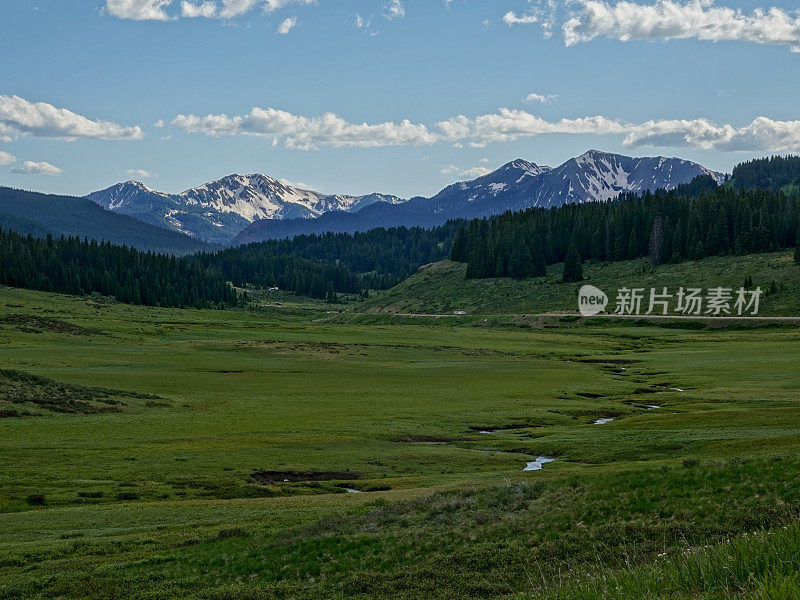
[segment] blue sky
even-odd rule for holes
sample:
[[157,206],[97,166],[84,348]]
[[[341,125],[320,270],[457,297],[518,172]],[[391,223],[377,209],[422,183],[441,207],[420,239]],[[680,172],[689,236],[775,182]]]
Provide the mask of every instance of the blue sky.
[[407,197],[432,194],[451,182],[472,177],[518,157],[554,166],[591,148],[634,155],[682,156],[726,172],[741,159],[800,150],[800,15],[790,3],[627,0],[622,1],[430,0],[206,0],[211,17],[190,18],[179,0],[5,0],[0,55],[0,185],[81,195],[133,177],[163,191],[176,192],[234,172],[261,172],[331,193],[391,193]]

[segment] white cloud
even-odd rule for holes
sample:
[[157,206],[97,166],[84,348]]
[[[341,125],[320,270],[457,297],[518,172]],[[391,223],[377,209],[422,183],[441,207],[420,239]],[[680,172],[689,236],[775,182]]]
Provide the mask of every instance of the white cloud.
[[642,40],[694,39],[717,42],[722,41],[739,41],[763,44],[790,46],[794,52],[800,52],[800,15],[798,11],[791,12],[775,7],[765,10],[758,8],[747,14],[737,9],[715,5],[712,0],[693,0],[683,3],[672,0],[659,0],[653,4],[640,4],[629,1],[622,1],[613,5],[601,0],[578,0],[580,8],[563,26],[564,39],[567,46],[590,41],[601,36],[621,41]]
[[293,4],[302,5],[309,5],[316,4],[316,0],[223,0],[219,3],[211,0],[183,0],[181,4],[181,16],[188,18],[193,18],[197,17],[231,19],[247,13],[260,5],[265,13],[270,13]]
[[488,174],[492,172],[492,170],[486,167],[480,166],[475,166],[462,172],[462,176],[467,177],[473,179],[481,177]]
[[532,14],[526,15],[517,15],[514,11],[510,11],[505,14],[503,18],[503,22],[510,26],[521,24],[533,24],[538,22],[538,17]]
[[0,120],[0,142],[6,142],[4,143],[12,142],[19,135],[19,131],[16,130],[9,126],[5,124]]
[[279,9],[283,8],[291,4],[310,5],[315,4],[317,0],[265,0],[264,9],[265,12],[272,12]]
[[61,169],[47,162],[38,162],[26,161],[19,167],[15,167],[11,169],[11,172],[17,174],[36,174],[52,176],[59,175],[63,172]]
[[123,19],[129,19],[138,21],[149,20],[167,21],[169,18],[164,9],[171,4],[172,0],[106,0],[105,12],[113,16]]
[[283,178],[277,180],[282,184],[297,189],[309,191],[320,191],[319,187],[309,184],[302,182],[296,182]]
[[219,12],[219,16],[226,19],[238,16],[250,11],[257,3],[257,0],[222,0],[222,6]]
[[[475,166],[468,169],[464,170],[454,165],[450,164],[449,165],[445,165],[440,168],[440,172],[444,175],[452,175],[456,174],[461,178],[474,179],[488,174],[492,172],[492,170],[484,166]],[[481,159],[481,163],[488,162],[488,159]]]
[[57,108],[52,105],[41,102],[33,103],[16,96],[0,96],[0,136],[7,137],[28,134],[38,137],[58,138],[72,140],[80,138],[89,138],[109,140],[129,140],[140,139],[144,136],[140,127],[126,127],[107,121],[94,121],[64,108]]
[[536,93],[530,93],[524,100],[525,102],[530,103],[537,102],[541,103],[545,103],[557,100],[557,96],[552,94],[544,95]]
[[588,117],[550,122],[523,111],[503,108],[498,113],[478,116],[473,120],[461,115],[436,124],[446,140],[456,142],[465,140],[479,144],[514,141],[520,138],[546,134],[619,134],[627,132],[626,126],[618,121],[601,116]]
[[213,18],[217,16],[218,10],[217,5],[213,2],[209,2],[209,1],[198,4],[184,0],[181,4],[181,17],[192,18],[202,17],[209,18]]
[[632,126],[629,134],[624,138],[623,145],[630,147],[648,146],[663,147],[692,147],[706,150],[762,152],[797,152],[800,148],[800,121],[776,121],[762,116],[755,119],[748,125],[738,128],[728,124],[716,124],[706,119],[649,121],[640,125]]
[[127,171],[127,175],[132,178],[139,179],[143,179],[152,178],[156,177],[156,175],[146,170],[140,169],[131,169]]
[[277,34],[285,35],[289,34],[293,28],[297,26],[298,22],[297,17],[291,17],[284,20],[279,26],[277,30]]
[[389,19],[405,18],[405,8],[402,0],[392,0],[386,7],[386,12],[384,16]]
[[398,123],[386,122],[377,124],[351,123],[332,113],[327,113],[319,117],[298,116],[282,110],[254,108],[248,115],[229,117],[223,114],[200,117],[193,115],[178,115],[171,124],[191,133],[199,133],[210,136],[233,135],[255,135],[274,140],[282,139],[287,148],[309,150],[323,146],[368,148],[386,146],[423,145],[436,143],[438,137],[423,125],[404,120]]
[[16,157],[8,152],[0,151],[0,166],[10,165],[16,162]]
[[[263,137],[274,145],[282,142],[289,149],[311,150],[326,146],[369,148],[396,146],[416,146],[448,143],[458,148],[466,147],[481,148],[490,143],[508,142],[543,135],[621,135],[623,145],[630,147],[687,147],[725,151],[777,152],[800,152],[800,121],[777,121],[764,117],[758,117],[748,125],[739,128],[729,124],[717,124],[707,119],[679,120],[653,120],[638,124],[599,115],[548,121],[525,111],[503,108],[494,113],[470,118],[462,114],[431,126],[406,120],[373,124],[349,122],[331,112],[318,117],[302,116],[271,108],[254,108],[249,114],[233,117],[223,114],[202,117],[191,114],[177,116],[171,123],[186,132],[210,136],[249,135]],[[442,167],[443,174],[455,173],[453,165]]]

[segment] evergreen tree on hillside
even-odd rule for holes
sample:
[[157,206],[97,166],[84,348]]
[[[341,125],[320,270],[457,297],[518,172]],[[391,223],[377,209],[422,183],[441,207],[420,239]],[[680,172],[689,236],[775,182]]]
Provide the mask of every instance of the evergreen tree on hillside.
[[627,254],[627,258],[631,259],[635,258],[639,256],[639,251],[638,232],[635,226],[631,231],[629,241]]
[[794,260],[796,264],[800,265],[800,228],[799,226],[797,231],[794,252]]
[[655,266],[659,265],[663,263],[664,249],[664,243],[663,220],[661,216],[657,215],[654,220],[650,241],[649,256],[651,263]]
[[570,244],[566,253],[563,270],[563,282],[577,282],[583,280],[583,273],[581,260],[578,252],[576,243],[573,240]]
[[511,255],[508,268],[508,276],[519,279],[533,275],[533,263],[530,250],[524,240],[518,236],[515,240],[511,251]]
[[459,226],[455,235],[451,251],[450,258],[452,261],[459,262],[464,262],[468,259],[467,252],[467,241],[468,236],[466,228],[463,226]]
[[547,275],[546,269],[545,250],[544,243],[540,235],[535,236],[532,252],[532,274],[535,278]]

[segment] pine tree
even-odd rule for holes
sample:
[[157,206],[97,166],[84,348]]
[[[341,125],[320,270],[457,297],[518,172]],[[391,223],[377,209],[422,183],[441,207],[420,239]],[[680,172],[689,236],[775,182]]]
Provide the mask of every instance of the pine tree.
[[633,259],[639,257],[639,251],[638,232],[635,226],[631,231],[630,236],[627,254],[627,259]]
[[535,278],[547,275],[546,266],[545,253],[544,244],[541,237],[537,235],[534,239],[534,243],[532,251],[532,274]]
[[581,281],[583,278],[582,265],[575,241],[573,240],[570,244],[567,251],[564,263],[563,272],[563,282],[574,282]]
[[529,249],[522,238],[518,236],[513,245],[511,252],[511,256],[508,268],[508,276],[513,278],[520,279],[531,275],[533,270],[532,267],[531,253]]
[[798,231],[796,237],[794,253],[794,260],[796,264],[800,265],[800,227],[798,227]]
[[467,232],[464,226],[459,226],[454,239],[451,251],[450,259],[455,262],[464,262],[468,259],[467,252],[467,247],[468,239]]
[[650,241],[649,256],[651,262],[655,267],[663,263],[664,245],[663,222],[661,215],[657,215],[654,220]]

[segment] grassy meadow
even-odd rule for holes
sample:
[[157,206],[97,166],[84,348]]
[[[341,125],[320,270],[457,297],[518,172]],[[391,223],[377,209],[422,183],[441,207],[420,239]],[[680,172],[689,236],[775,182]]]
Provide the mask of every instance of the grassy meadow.
[[[330,305],[284,297],[243,310],[209,311],[133,307],[104,300],[0,288],[0,598],[172,599],[465,598],[565,599],[570,598],[800,598],[800,485],[800,330],[790,325],[704,329],[549,318],[523,325],[491,318],[485,282],[459,282],[469,306],[436,305],[419,280],[440,269],[439,290],[457,285],[456,267],[445,262],[364,304]],[[798,301],[785,253],[743,264],[670,265],[663,272],[680,267],[756,281],[772,272],[778,284],[770,310],[786,310]],[[459,308],[487,318],[432,320],[393,318],[376,312],[440,312]],[[553,283],[520,313],[552,308],[575,291]],[[539,456],[556,458],[538,471],[522,470]],[[498,281],[496,298],[524,292]],[[618,277],[586,267],[592,282]],[[511,298],[495,314],[520,304]]]
[[550,265],[546,277],[518,280],[508,278],[465,280],[466,265],[447,261],[425,266],[420,272],[391,289],[372,298],[363,309],[373,313],[451,314],[458,309],[476,315],[541,313],[552,311],[577,311],[577,293],[582,284],[589,283],[605,291],[610,299],[609,311],[614,308],[617,289],[623,286],[659,290],[666,286],[673,295],[681,287],[713,288],[721,286],[739,290],[749,276],[753,283],[745,289],[761,288],[763,292],[759,314],[766,316],[800,316],[800,269],[794,263],[792,252],[780,252],[739,256],[722,256],[655,267],[645,258],[627,261],[584,264],[584,282],[569,284],[561,284],[563,264]]

